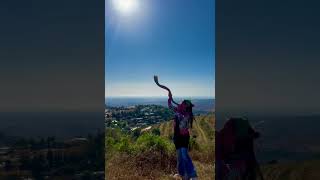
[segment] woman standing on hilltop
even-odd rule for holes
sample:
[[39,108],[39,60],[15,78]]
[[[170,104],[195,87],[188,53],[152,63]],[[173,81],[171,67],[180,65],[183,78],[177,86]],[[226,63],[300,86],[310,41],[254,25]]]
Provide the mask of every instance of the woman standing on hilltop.
[[[170,89],[163,85],[159,84],[158,80],[158,76],[155,75],[154,78],[155,83],[161,88],[167,90],[169,94],[168,104],[169,108],[173,110],[175,114],[174,123],[174,136],[173,138],[177,153],[177,166],[179,175],[177,174],[173,176],[176,177],[181,176],[183,180],[197,180],[197,174],[191,159],[188,153],[189,141],[190,140],[189,127],[192,128],[192,123],[194,118],[192,110],[193,105],[190,100],[185,100],[180,104],[173,102],[172,95]],[[172,103],[176,104],[176,107],[172,105]]]
[[169,91],[168,97],[169,95],[168,104],[169,108],[173,110],[175,114],[174,123],[174,134],[173,138],[177,153],[177,166],[179,175],[182,177],[183,180],[196,180],[197,178],[197,174],[191,159],[188,153],[188,149],[190,136],[189,131],[189,127],[192,128],[192,123],[194,118],[192,110],[193,105],[190,100],[185,100],[180,104],[179,104],[175,107],[172,103],[173,101],[171,92]]

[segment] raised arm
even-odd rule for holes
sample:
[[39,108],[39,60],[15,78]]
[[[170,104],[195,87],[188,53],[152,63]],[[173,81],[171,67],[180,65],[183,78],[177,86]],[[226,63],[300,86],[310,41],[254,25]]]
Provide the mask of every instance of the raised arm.
[[175,112],[177,111],[177,107],[175,107],[172,103],[173,101],[171,92],[169,91],[168,97],[169,95],[168,102],[168,107]]

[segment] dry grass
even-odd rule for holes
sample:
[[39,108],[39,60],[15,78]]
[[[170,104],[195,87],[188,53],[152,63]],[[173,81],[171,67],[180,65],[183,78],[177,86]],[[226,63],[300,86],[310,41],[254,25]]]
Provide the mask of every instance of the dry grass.
[[158,152],[152,152],[148,151],[150,152],[145,152],[134,156],[134,155],[119,154],[115,155],[112,159],[108,160],[106,164],[106,179],[110,180],[115,179],[160,179],[166,177],[167,175],[174,174],[176,164],[176,160],[174,155],[168,155],[162,154],[162,155]]
[[[155,179],[164,180],[174,180],[173,176],[176,172],[176,161],[174,156],[173,156],[166,160],[162,160],[158,158],[159,156],[155,154],[143,157],[142,156],[132,157],[123,155],[119,155],[110,160],[106,165],[106,179],[111,180],[157,180]],[[213,163],[205,163],[198,161],[193,161],[198,174],[199,180],[214,180],[214,168]],[[167,161],[167,164],[164,163]],[[163,163],[162,165],[161,160]]]

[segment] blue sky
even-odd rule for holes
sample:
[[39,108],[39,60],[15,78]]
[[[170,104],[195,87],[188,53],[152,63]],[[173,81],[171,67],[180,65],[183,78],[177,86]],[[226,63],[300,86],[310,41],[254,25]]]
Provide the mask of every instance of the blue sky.
[[[167,96],[166,91],[157,87],[153,81],[153,75],[158,75],[160,83],[167,85],[172,91],[174,96],[203,97],[215,97],[215,59],[214,10],[214,1],[210,0],[141,0],[106,0],[106,60],[105,65],[106,97],[125,96]],[[132,5],[127,5],[125,1],[132,1]]]

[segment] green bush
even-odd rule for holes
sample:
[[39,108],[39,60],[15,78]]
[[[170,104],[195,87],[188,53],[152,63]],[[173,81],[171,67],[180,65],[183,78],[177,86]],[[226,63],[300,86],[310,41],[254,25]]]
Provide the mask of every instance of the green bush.
[[116,140],[114,138],[110,137],[106,137],[105,142],[105,148],[107,152],[112,152],[110,151],[114,150],[116,144]]
[[151,150],[156,151],[160,151],[160,152],[169,154],[174,152],[174,147],[173,143],[172,143],[165,138],[153,134],[147,133],[139,137],[136,142],[136,149],[139,151],[146,151]]
[[121,130],[117,128],[106,128],[105,132],[105,136],[107,137],[111,137],[115,139],[116,140],[118,140],[124,135],[122,131],[121,133]]
[[116,149],[120,152],[125,152],[129,154],[133,153],[134,151],[134,147],[129,136],[123,136],[123,138],[122,136],[120,140],[116,145]]
[[159,128],[155,128],[153,129],[152,130],[152,134],[155,135],[160,136],[161,133]]

